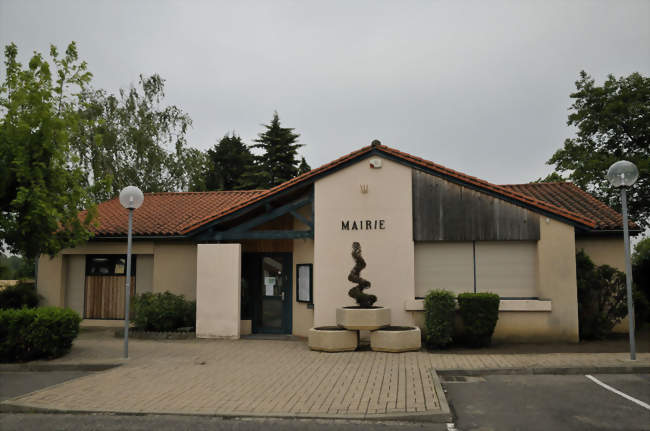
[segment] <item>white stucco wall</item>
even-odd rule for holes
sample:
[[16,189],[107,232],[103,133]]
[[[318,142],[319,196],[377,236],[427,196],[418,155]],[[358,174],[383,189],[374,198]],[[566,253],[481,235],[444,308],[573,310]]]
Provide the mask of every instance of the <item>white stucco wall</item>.
[[[411,314],[404,310],[405,300],[414,298],[414,247],[412,229],[412,190],[411,169],[387,159],[382,159],[383,166],[379,169],[371,169],[367,158],[315,182],[314,300],[314,326],[334,324],[336,307],[354,305],[354,300],[348,296],[348,290],[354,285],[346,279],[354,264],[351,254],[352,243],[356,241],[361,244],[363,257],[368,265],[360,275],[373,284],[366,292],[378,296],[377,305],[391,307],[392,323],[398,325],[414,324]],[[341,222],[345,221],[374,220],[384,220],[385,230],[342,230]],[[361,185],[367,185],[368,193],[361,193]]]
[[196,249],[196,299],[197,303],[196,320],[196,337],[201,338],[240,338],[241,268],[241,244],[197,244]]

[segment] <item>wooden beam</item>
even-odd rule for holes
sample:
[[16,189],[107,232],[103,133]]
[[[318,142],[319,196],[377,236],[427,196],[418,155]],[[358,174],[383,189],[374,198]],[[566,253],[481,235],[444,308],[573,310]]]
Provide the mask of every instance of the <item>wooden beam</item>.
[[312,221],[308,220],[308,219],[297,212],[293,210],[289,213],[304,224],[308,226],[312,231],[314,227],[314,226]]
[[267,212],[248,221],[238,225],[227,231],[228,232],[244,232],[265,223],[275,219],[285,214],[290,213],[295,210],[311,203],[313,199],[311,196],[298,200],[284,205]]

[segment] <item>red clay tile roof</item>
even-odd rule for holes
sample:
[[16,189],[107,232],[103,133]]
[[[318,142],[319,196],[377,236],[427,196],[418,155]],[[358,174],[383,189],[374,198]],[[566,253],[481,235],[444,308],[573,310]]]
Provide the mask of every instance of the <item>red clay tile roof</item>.
[[[251,191],[223,191],[201,192],[157,193],[146,193],[143,205],[138,209],[134,211],[133,222],[133,234],[140,236],[169,236],[180,235],[187,227],[207,217],[266,192],[263,190]],[[90,230],[99,236],[126,236],[128,227],[128,211],[121,206],[118,197],[99,204],[97,209],[99,226]]]
[[[618,230],[622,229],[622,215],[613,209],[572,183],[566,182],[551,182],[547,183],[539,183],[519,184],[501,185],[503,187],[519,193],[528,195],[535,198],[584,215],[596,221],[596,229],[601,230]],[[640,229],[635,223],[630,222],[629,229]]]
[[[559,183],[558,187],[548,183],[500,186],[388,147],[383,145],[371,145],[360,149],[267,190],[219,192],[154,193],[146,194],[143,206],[134,213],[134,234],[139,235],[185,235],[211,222],[319,176],[323,175],[339,166],[372,152],[376,151],[411,164],[455,179],[461,182],[526,205],[573,221],[593,229],[616,229],[616,212],[577,187],[567,183]],[[98,210],[100,226],[94,233],[101,236],[121,236],[126,234],[127,224],[127,212],[122,208],[117,198],[99,205]]]
[[478,187],[482,189],[491,191],[506,198],[514,199],[523,203],[574,221],[591,228],[596,228],[596,222],[583,214],[577,213],[559,206],[537,199],[526,194],[522,194],[463,173],[455,171],[427,160],[408,154],[380,144],[367,146],[285,182],[263,193],[252,198],[248,201],[240,203],[187,227],[184,234],[238,210],[324,173],[358,157],[362,156],[374,150],[444,175],[453,177],[461,181]]

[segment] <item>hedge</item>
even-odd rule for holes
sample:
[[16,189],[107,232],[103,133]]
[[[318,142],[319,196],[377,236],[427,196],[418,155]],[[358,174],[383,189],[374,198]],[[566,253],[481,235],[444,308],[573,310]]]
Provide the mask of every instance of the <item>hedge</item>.
[[38,306],[39,300],[39,296],[37,293],[35,283],[22,281],[12,286],[6,286],[4,289],[0,290],[0,309],[18,309],[23,307],[34,308]]
[[459,311],[463,321],[465,332],[463,338],[470,347],[482,347],[491,345],[491,338],[497,323],[500,298],[497,294],[487,293],[463,293],[458,296]]
[[69,351],[75,338],[78,334],[81,320],[79,314],[69,309],[63,309],[55,307],[29,308],[0,310],[0,362],[8,362],[27,361],[45,358],[49,359],[61,356]]
[[182,327],[195,327],[196,315],[196,303],[193,301],[188,301],[181,295],[177,295],[167,292],[161,293],[146,293],[136,296],[133,300],[133,310],[134,314],[133,318],[136,328],[146,331],[151,331],[170,332]]
[[443,348],[449,345],[452,341],[454,329],[455,308],[456,304],[455,299],[455,295],[451,292],[444,290],[432,290],[426,296],[424,300],[425,325],[423,333],[424,343],[427,348]]

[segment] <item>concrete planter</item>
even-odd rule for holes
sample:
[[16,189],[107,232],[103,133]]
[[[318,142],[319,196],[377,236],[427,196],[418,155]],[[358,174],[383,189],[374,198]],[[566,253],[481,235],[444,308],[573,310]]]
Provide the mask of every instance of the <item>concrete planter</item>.
[[421,349],[421,330],[417,327],[390,327],[370,332],[370,343],[372,351],[395,352],[403,352],[417,350]]
[[337,326],[352,330],[374,330],[385,327],[390,325],[391,318],[390,309],[386,307],[367,308],[347,307],[342,307],[336,309],[336,318]]
[[312,328],[309,330],[308,345],[311,350],[330,352],[353,351],[357,349],[357,332],[343,329],[331,326],[329,327],[322,327]]

